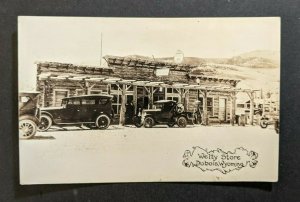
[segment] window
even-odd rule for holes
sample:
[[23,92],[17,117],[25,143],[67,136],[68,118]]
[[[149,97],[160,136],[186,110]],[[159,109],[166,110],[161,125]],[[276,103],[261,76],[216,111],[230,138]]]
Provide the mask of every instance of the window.
[[54,90],[54,99],[53,106],[61,106],[61,102],[63,98],[68,97],[69,93],[69,91],[67,90]]
[[121,105],[122,99],[121,95],[116,94],[118,95],[113,95],[112,104],[113,109],[115,114],[119,114],[120,109]]
[[167,93],[171,93],[178,94],[178,91],[176,89],[172,88],[167,88]]
[[90,94],[101,94],[102,92],[102,90],[90,90]]
[[80,105],[80,99],[69,99],[68,104],[69,105]]
[[[211,97],[207,97],[207,108],[208,116],[213,116],[213,98]],[[200,105],[200,110],[203,111],[203,97],[199,97]]]
[[133,95],[126,95],[126,99],[127,103],[132,103],[133,101]]
[[82,105],[95,105],[96,104],[96,100],[93,98],[83,98],[82,101]]
[[213,98],[212,97],[208,97],[207,100],[207,108],[208,116],[213,116]]
[[244,108],[244,104],[237,104],[237,108]]
[[154,105],[154,109],[162,109],[163,108],[163,104],[162,103],[158,103]]
[[155,95],[154,93],[153,98],[154,102],[159,100],[163,100],[164,99],[164,95]]
[[172,88],[167,88],[167,92],[166,97],[167,100],[172,100],[178,102],[180,99],[180,95],[176,89]]
[[[121,85],[119,89],[119,87],[115,84],[111,84],[111,94],[113,97],[112,102],[112,106],[115,114],[119,114],[120,112],[122,100],[122,94],[121,90],[122,86]],[[133,87],[131,86],[126,85],[126,90],[127,88],[126,94],[126,98],[127,102],[129,102],[133,100]]]
[[76,95],[80,96],[78,95],[84,95],[85,93],[83,89],[76,89]]
[[101,105],[104,105],[108,103],[110,99],[108,98],[100,98],[100,100],[99,101]]
[[164,100],[165,98],[165,88],[161,87],[157,87],[155,88],[154,89],[153,99],[154,103],[155,101]]
[[179,100],[179,96],[169,96],[168,95],[167,100],[172,100],[178,102]]

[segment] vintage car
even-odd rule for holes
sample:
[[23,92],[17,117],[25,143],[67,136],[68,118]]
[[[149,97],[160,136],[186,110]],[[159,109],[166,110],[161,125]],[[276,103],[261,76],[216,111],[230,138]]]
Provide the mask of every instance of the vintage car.
[[37,126],[39,125],[40,111],[37,105],[38,104],[39,92],[20,92],[19,95],[18,99],[19,109],[19,137],[22,139],[27,139],[31,138],[35,135],[37,130]]
[[104,129],[108,128],[113,118],[114,114],[112,107],[112,96],[100,94],[101,95],[84,95],[80,96],[68,97],[62,99],[62,103],[60,107],[55,107],[41,108],[41,116],[39,128],[39,131],[45,131],[49,129],[52,125],[61,126],[69,126],[73,125],[77,126],[81,126],[83,125],[87,127],[92,128],[96,127],[100,129]]
[[193,116],[194,118],[193,113],[189,112],[184,112],[184,107],[182,104],[178,104],[176,101],[168,100],[161,100],[154,103],[154,109],[143,110],[142,115],[142,121],[145,128],[150,128],[154,126],[155,125],[161,124],[165,124],[169,126],[169,127],[173,127],[176,123],[179,127],[183,128],[187,126],[188,122],[192,122]]

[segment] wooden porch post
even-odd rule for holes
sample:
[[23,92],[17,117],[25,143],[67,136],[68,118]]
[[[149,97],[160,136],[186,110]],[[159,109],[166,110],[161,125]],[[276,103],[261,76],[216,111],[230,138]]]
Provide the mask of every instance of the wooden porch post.
[[188,89],[185,89],[185,93],[184,102],[184,108],[186,112],[188,109],[188,105],[189,91]]
[[247,92],[248,95],[250,99],[250,125],[253,125],[254,115],[254,93],[252,90],[251,92]]
[[153,87],[151,86],[149,91],[148,91],[149,105],[150,109],[154,108],[153,107]]
[[134,110],[134,114],[138,113],[137,112],[137,86],[135,85],[133,85],[133,100]]
[[107,86],[107,90],[109,95],[111,94],[111,84],[108,84]]
[[231,101],[232,99],[231,106],[231,112],[230,116],[231,114],[231,119],[230,121],[232,126],[234,126],[235,122],[236,110],[236,92],[233,92],[231,95]]
[[84,79],[83,78],[84,85],[83,83],[84,91],[85,96],[86,95],[90,94],[89,83]]
[[184,105],[184,100],[185,102],[184,97],[185,93],[184,95],[184,89],[179,89],[180,95],[180,101],[179,102]]
[[253,125],[254,115],[254,95],[253,91],[251,91],[250,106],[250,124]]
[[46,87],[47,89],[46,84],[47,86],[46,81],[44,81],[43,91],[43,95],[41,96],[42,98],[42,103],[41,103],[43,108],[44,106],[45,108],[46,102],[47,93],[46,89]]
[[[146,93],[145,88],[147,87],[143,87],[143,107],[145,107],[145,99]],[[147,107],[148,109],[149,104]]]
[[203,123],[204,125],[208,125],[208,119],[207,104],[207,90],[204,90],[203,93],[203,121],[204,119]]
[[126,102],[126,86],[124,83],[122,86],[122,95],[121,93],[122,100],[121,104],[120,117],[119,125],[120,125],[124,126],[125,124],[125,120],[126,104],[125,106]]

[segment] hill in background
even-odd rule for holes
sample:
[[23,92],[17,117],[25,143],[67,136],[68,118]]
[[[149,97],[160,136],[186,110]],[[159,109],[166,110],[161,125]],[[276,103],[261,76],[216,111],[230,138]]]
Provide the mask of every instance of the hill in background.
[[[279,90],[280,70],[279,71],[280,63],[280,55],[279,51],[259,50],[249,52],[245,53],[229,58],[211,58],[189,57],[184,57],[183,63],[193,65],[197,65],[198,67],[191,69],[191,73],[196,74],[210,76],[215,76],[219,77],[236,79],[241,80],[238,86],[244,88],[260,89],[273,90]],[[173,62],[173,57],[156,58],[136,55],[132,55],[128,57],[136,58],[153,60],[167,62]]]
[[[194,65],[213,64],[224,64],[240,66],[256,68],[278,68],[280,65],[280,56],[279,51],[259,50],[255,50],[257,51],[253,51],[245,53],[229,58],[207,58],[189,57],[185,57],[183,63]],[[171,61],[174,59],[171,57],[167,58],[158,58],[164,61]]]

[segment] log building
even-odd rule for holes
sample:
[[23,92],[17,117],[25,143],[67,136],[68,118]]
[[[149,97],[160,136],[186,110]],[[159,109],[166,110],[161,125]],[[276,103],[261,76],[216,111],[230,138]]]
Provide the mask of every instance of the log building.
[[[175,100],[183,104],[187,111],[193,111],[195,108],[195,102],[199,100],[203,111],[203,115],[206,125],[210,122],[215,121],[224,123],[228,122],[234,123],[236,93],[241,90],[235,89],[239,80],[206,76],[205,74],[197,75],[191,73],[191,70],[196,67],[192,65],[163,62],[151,60],[136,59],[125,57],[105,56],[108,67],[77,66],[72,64],[51,62],[43,62],[37,63],[37,90],[42,92],[40,103],[42,107],[59,106],[62,98],[69,96],[88,94],[100,94],[100,93],[113,95],[113,108],[115,113],[120,119],[120,123],[124,125],[125,104],[129,102],[133,103],[135,110],[137,109],[138,101],[142,101],[145,108],[152,108],[154,102],[161,99]],[[247,92],[250,98],[252,91]]]

